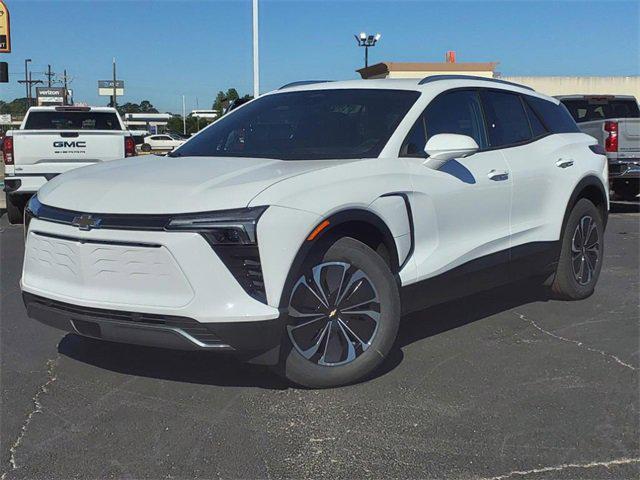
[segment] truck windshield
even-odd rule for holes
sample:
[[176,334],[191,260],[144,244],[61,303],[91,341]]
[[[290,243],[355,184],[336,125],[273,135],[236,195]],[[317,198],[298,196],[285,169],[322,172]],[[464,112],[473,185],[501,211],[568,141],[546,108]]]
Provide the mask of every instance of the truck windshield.
[[562,100],[562,102],[567,108],[574,119],[577,123],[615,118],[636,118],[640,117],[640,111],[638,107],[638,103],[633,99],[610,99],[603,97],[604,98],[581,99],[572,99]]
[[170,156],[212,156],[272,158],[286,160],[343,159],[352,158],[370,158],[378,156],[397,126],[421,94],[415,91],[372,89],[334,89],[279,93],[261,97],[223,117],[173,152]]
[[25,130],[122,130],[117,114],[109,112],[84,112],[44,111],[28,113],[25,125]]

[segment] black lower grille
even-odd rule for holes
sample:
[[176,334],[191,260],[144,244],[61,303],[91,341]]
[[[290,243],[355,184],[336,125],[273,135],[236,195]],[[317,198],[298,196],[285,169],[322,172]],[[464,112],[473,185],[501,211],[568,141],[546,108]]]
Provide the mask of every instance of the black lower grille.
[[24,294],[31,302],[41,304],[49,308],[64,312],[71,316],[76,315],[84,317],[91,317],[100,320],[128,322],[153,326],[162,326],[172,328],[178,328],[199,341],[208,344],[219,343],[222,341],[210,331],[206,325],[188,317],[172,316],[116,310],[100,309],[80,306],[52,300],[26,293]]
[[214,250],[245,291],[254,298],[266,304],[266,294],[258,247],[254,245],[214,245]]

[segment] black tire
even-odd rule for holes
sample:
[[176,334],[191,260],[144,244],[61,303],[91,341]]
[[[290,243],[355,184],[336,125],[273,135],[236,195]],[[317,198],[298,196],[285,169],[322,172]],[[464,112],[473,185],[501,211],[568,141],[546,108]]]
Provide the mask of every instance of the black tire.
[[[396,339],[401,313],[399,292],[396,280],[382,257],[366,245],[352,238],[344,237],[333,243],[319,259],[308,260],[288,293],[289,315],[283,341],[283,358],[279,372],[292,383],[309,388],[328,388],[356,382],[371,374],[381,363],[390,351]],[[314,301],[306,285],[300,283],[303,275],[319,294],[328,299],[325,306],[318,303],[313,313],[303,315],[323,315],[321,319],[308,321],[292,305],[298,301],[298,295],[306,295]],[[315,357],[307,358],[301,353],[302,347],[293,341],[300,333],[314,344],[322,344],[320,348],[316,347]],[[312,272],[317,272],[327,294],[313,281]],[[374,316],[349,312],[360,311],[361,307]],[[293,329],[302,323],[306,324],[300,330]],[[342,278],[335,284],[340,275],[336,272],[341,272]],[[312,329],[317,327],[318,331],[314,334]],[[313,326],[306,325],[316,321]],[[321,298],[314,293],[316,299]]]
[[[554,280],[550,287],[555,298],[566,300],[577,300],[589,297],[593,292],[601,270],[604,253],[604,225],[601,213],[591,201],[582,198],[575,205],[570,214],[562,236],[561,252]],[[586,236],[586,241],[581,240]]]
[[145,143],[144,142],[141,146],[141,151],[146,152],[150,152],[151,150],[151,146],[149,144]]
[[24,209],[26,205],[27,196],[23,195],[18,195],[6,193],[6,204],[8,220],[10,224],[22,224],[24,221]]

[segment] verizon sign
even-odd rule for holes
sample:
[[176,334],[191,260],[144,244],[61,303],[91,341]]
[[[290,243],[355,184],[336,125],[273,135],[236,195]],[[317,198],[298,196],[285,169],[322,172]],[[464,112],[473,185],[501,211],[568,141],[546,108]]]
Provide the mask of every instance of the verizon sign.
[[65,95],[65,91],[64,87],[36,87],[37,104],[40,106],[57,105],[66,105]]

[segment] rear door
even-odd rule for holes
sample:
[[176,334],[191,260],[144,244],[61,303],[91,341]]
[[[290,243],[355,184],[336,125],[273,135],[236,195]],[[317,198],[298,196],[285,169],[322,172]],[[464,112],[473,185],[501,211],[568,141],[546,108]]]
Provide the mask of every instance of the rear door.
[[569,196],[583,167],[577,167],[583,154],[585,139],[566,109],[561,105],[538,97],[503,91],[485,91],[482,96],[489,123],[495,115],[509,123],[510,136],[501,137],[500,132],[489,132],[492,143],[502,143],[502,151],[513,175],[513,196],[511,212],[511,238],[512,276],[530,276],[538,270],[543,274],[556,259],[560,228]]
[[[401,151],[411,171],[415,192],[411,197],[415,229],[415,248],[414,255],[419,280],[440,277],[436,284],[442,288],[429,289],[429,296],[440,296],[436,300],[452,297],[505,281],[509,256],[509,215],[511,199],[511,179],[507,165],[501,152],[489,148],[479,95],[476,89],[446,91],[431,102],[406,139]],[[451,160],[437,171],[424,166],[424,147],[427,139],[439,133],[463,134],[474,138],[480,147],[480,151],[466,158]],[[486,275],[473,275],[482,272]]]

